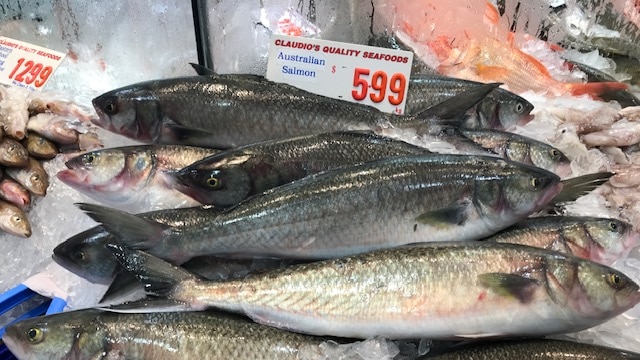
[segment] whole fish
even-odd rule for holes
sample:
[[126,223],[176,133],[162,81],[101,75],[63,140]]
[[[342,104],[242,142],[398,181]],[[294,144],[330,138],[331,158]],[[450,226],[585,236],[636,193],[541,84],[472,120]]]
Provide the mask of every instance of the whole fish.
[[495,88],[497,84],[480,85],[418,114],[409,116],[400,116],[384,113],[370,107],[316,95],[286,84],[272,82],[254,75],[212,75],[156,80],[135,84],[108,92],[92,100],[99,118],[91,120],[97,125],[113,132],[144,142],[164,143],[229,148],[268,140],[342,130],[372,130],[380,127],[411,128],[422,134],[428,132],[435,122],[445,119],[452,119],[459,124],[467,110],[483,99]]
[[217,153],[219,150],[204,148],[167,145],[137,145],[96,150],[74,157],[65,163],[68,168],[57,173],[58,179],[75,189],[101,202],[115,205],[129,202],[155,191],[166,190],[171,190],[174,182],[168,173],[182,168],[204,157]]
[[26,133],[26,128],[29,117],[27,109],[27,97],[29,92],[28,90],[16,87],[10,87],[5,89],[2,95],[2,100],[0,100],[0,126],[2,127],[5,134],[10,136],[15,139],[19,140],[23,139]]
[[41,164],[36,160],[29,158],[29,162],[27,166],[22,168],[7,168],[6,173],[11,177],[35,195],[44,196],[49,184],[48,175]]
[[[499,130],[506,130],[511,129],[518,125],[522,126],[534,118],[530,113],[533,109],[533,105],[522,97],[503,89],[498,88],[492,92],[484,99],[471,109],[462,126],[468,128],[489,128]],[[405,108],[406,114],[412,114],[439,103],[479,85],[477,82],[438,75],[417,74],[410,77]]]
[[168,298],[182,309],[199,310],[211,307],[245,314],[259,323],[308,334],[366,338],[370,337],[447,339],[460,337],[523,336],[539,336],[579,331],[602,323],[635,306],[640,300],[639,286],[617,270],[590,261],[552,251],[522,245],[481,242],[450,242],[446,243],[428,243],[376,251],[344,258],[299,265],[254,275],[245,279],[222,282],[210,282],[201,280],[187,271],[140,251],[127,249],[121,245],[107,245],[118,260],[140,279],[150,293]]
[[26,208],[30,205],[31,201],[31,196],[27,189],[18,183],[13,180],[8,178],[5,178],[0,181],[0,198],[6,200],[22,209]]
[[29,221],[25,213],[21,209],[14,205],[4,201],[0,201],[0,229],[11,234],[22,237],[30,237],[32,232]]
[[35,133],[30,132],[26,138],[22,142],[22,144],[27,151],[29,155],[35,158],[40,159],[45,159],[45,160],[54,158],[58,153],[58,149],[55,143]]
[[225,151],[198,161],[173,174],[177,181],[175,188],[202,203],[223,207],[234,205],[249,197],[270,189],[315,173],[374,160],[397,156],[427,154],[429,150],[400,141],[366,132],[334,132],[259,143]]
[[0,164],[7,166],[22,167],[27,166],[29,161],[29,155],[27,150],[17,141],[8,137],[6,137],[0,140]]
[[526,219],[486,239],[488,241],[507,243],[513,243],[538,247],[553,250],[587,259],[610,266],[616,261],[627,256],[630,251],[640,243],[640,234],[632,229],[632,225],[616,219],[588,217],[558,216],[545,216]]
[[597,345],[568,341],[544,339],[534,339],[530,340],[480,342],[466,346],[456,347],[445,353],[423,356],[420,360],[509,360],[517,359],[522,360],[569,360],[573,359],[596,360],[640,360],[640,354]]
[[62,145],[70,145],[78,142],[78,132],[71,124],[74,119],[63,117],[48,113],[42,113],[29,118],[27,125],[27,130],[37,133],[50,140]]
[[261,256],[300,259],[315,259],[330,258],[421,241],[470,240],[482,238],[511,225],[539,209],[560,192],[562,186],[557,176],[544,170],[489,157],[452,155],[419,155],[386,159],[312,175],[251,198],[226,211],[213,210],[203,218],[193,220],[194,208],[179,209],[169,212],[175,220],[187,219],[191,224],[184,226],[171,226],[117,210],[91,204],[79,204],[82,209],[126,245],[148,250],[153,254],[180,264],[195,256],[224,255]]
[[92,309],[88,309],[31,318],[9,326],[2,339],[9,349],[19,360],[32,359],[79,360],[112,359],[150,359],[164,360],[192,358],[197,359],[227,359],[232,356],[242,359],[270,360],[301,359],[301,354],[306,351],[309,356],[320,353],[319,345],[327,339],[288,332],[254,323],[244,318],[226,314],[210,312],[183,312],[144,314],[121,314]]

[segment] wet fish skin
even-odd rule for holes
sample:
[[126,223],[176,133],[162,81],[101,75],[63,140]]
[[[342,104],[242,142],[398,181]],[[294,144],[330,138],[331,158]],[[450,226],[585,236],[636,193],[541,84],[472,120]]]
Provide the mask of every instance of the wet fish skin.
[[55,143],[33,132],[29,132],[28,135],[22,142],[23,147],[27,150],[28,154],[33,157],[38,159],[42,159],[46,160],[54,158],[59,152],[57,147]]
[[561,252],[566,254],[580,257],[606,265],[611,265],[616,261],[627,256],[631,249],[640,244],[640,234],[633,230],[631,225],[616,219],[589,217],[559,216],[545,216],[528,218],[486,239],[491,242],[513,243],[538,247]]
[[26,208],[30,205],[31,201],[31,196],[27,189],[18,183],[13,180],[8,178],[5,178],[0,181],[0,198],[6,200],[24,210]]
[[0,229],[14,235],[27,238],[31,236],[32,232],[29,221],[25,213],[18,207],[8,202],[0,201]]
[[226,314],[210,312],[189,313],[183,312],[144,314],[121,314],[91,309],[86,309],[28,319],[9,327],[2,339],[19,360],[30,359],[66,359],[70,360],[117,359],[151,359],[166,360],[191,358],[198,359],[226,359],[232,354],[240,359],[300,359],[300,352],[319,353],[318,345],[328,339],[292,333],[257,324],[243,318]]
[[[92,204],[80,204],[80,208],[129,246],[147,249],[153,254],[179,264],[195,256],[233,254],[300,259],[324,259],[409,243],[423,241],[428,234],[429,241],[479,239],[511,225],[543,206],[561,190],[562,186],[556,175],[541,169],[489,157],[454,155],[419,155],[373,161],[355,166],[313,175],[250,198],[230,210],[208,214],[195,225],[171,227],[120,211]],[[171,214],[174,219],[191,218],[194,209],[175,209]]]
[[411,338],[447,339],[463,337],[522,336],[539,336],[578,331],[601,323],[635,306],[640,300],[639,286],[617,270],[579,258],[563,255],[557,252],[520,245],[482,242],[422,243],[421,244],[376,251],[344,258],[299,265],[252,276],[245,279],[222,282],[209,282],[198,279],[186,271],[140,251],[127,249],[121,245],[107,245],[118,260],[142,282],[150,293],[165,297],[192,311],[211,307],[243,313],[259,323],[309,334],[364,338],[380,336],[392,339]]
[[274,140],[245,146],[213,155],[198,161],[173,174],[176,179],[176,189],[190,196],[203,204],[211,204],[222,207],[232,206],[249,197],[270,189],[315,173],[374,160],[396,156],[427,154],[429,150],[397,140],[377,135],[371,132],[335,132],[278,140]]
[[29,162],[27,166],[23,168],[7,168],[6,173],[32,193],[39,196],[45,196],[49,183],[48,175],[41,164],[36,160],[32,158],[29,158]]
[[436,116],[450,115],[447,119],[461,119],[464,113],[482,99],[498,85],[490,84],[481,85],[450,100],[457,105],[438,104],[447,110],[428,109],[415,116],[398,116],[381,112],[374,108],[316,95],[286,84],[272,82],[254,75],[213,75],[157,80],[135,84],[108,92],[92,100],[99,118],[92,120],[96,125],[119,134],[145,142],[208,146],[219,148],[229,148],[268,140],[342,130],[370,130],[390,124],[398,128],[412,128],[424,133]]
[[138,196],[142,194],[142,189],[152,189],[156,187],[166,189],[170,189],[173,185],[173,180],[168,174],[173,171],[178,170],[206,156],[214,154],[219,150],[203,148],[167,145],[137,145],[96,150],[74,157],[65,163],[68,169],[62,170],[56,175],[61,181],[79,191],[101,202],[111,204],[119,204],[131,202]]
[[37,133],[44,137],[61,145],[69,145],[77,143],[79,134],[76,130],[71,127],[70,123],[74,119],[63,117],[48,113],[42,113],[35,116],[32,116],[27,124],[27,130]]
[[419,360],[465,360],[469,359],[480,360],[510,360],[514,359],[527,360],[568,360],[572,359],[597,360],[640,360],[640,354],[625,351],[608,347],[570,341],[542,339],[484,342],[452,349],[444,353],[420,357]]
[[29,162],[29,155],[26,149],[17,141],[8,137],[4,137],[0,142],[0,164],[7,166],[22,167],[27,166]]

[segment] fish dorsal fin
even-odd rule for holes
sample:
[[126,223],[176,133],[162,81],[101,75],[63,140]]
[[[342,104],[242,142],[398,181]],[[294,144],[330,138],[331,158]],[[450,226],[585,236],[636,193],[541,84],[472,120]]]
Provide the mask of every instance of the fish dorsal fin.
[[438,104],[432,106],[413,115],[418,119],[436,118],[450,120],[459,120],[463,119],[468,110],[476,105],[495,89],[501,85],[500,83],[491,83],[480,85],[457,95]]
[[517,299],[522,303],[527,303],[532,300],[535,290],[539,285],[537,280],[515,274],[503,273],[485,273],[478,276],[479,283],[483,286],[490,289],[499,295],[509,297],[513,297]]
[[193,63],[188,63],[191,65],[198,75],[205,76],[214,76],[218,75],[214,70],[206,67],[202,65]]

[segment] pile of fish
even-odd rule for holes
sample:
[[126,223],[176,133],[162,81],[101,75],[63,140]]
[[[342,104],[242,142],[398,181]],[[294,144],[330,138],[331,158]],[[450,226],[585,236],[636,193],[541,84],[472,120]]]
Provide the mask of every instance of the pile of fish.
[[31,194],[40,197],[45,196],[49,183],[48,175],[40,162],[54,158],[63,149],[86,150],[101,146],[95,134],[89,131],[88,123],[89,116],[75,104],[41,94],[33,94],[22,88],[0,86],[0,173],[2,177],[0,184],[0,229],[16,236],[31,237],[32,229],[26,214],[31,203]]

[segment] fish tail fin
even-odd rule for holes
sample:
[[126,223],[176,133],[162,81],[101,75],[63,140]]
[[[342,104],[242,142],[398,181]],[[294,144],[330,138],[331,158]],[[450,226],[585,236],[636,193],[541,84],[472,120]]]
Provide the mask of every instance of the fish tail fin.
[[572,83],[566,84],[569,91],[572,95],[582,95],[586,94],[592,97],[596,98],[600,95],[607,92],[619,90],[627,90],[630,88],[627,84],[620,82],[592,82],[588,83]]
[[137,280],[135,276],[131,273],[127,271],[120,271],[115,277],[109,287],[103,295],[99,302],[100,304],[111,303],[117,303],[122,301],[116,301],[119,299],[132,294],[134,292],[141,289],[142,285]]
[[102,224],[104,228],[126,246],[137,249],[149,249],[157,239],[161,237],[162,233],[171,227],[151,220],[144,219],[136,215],[119,210],[95,204],[83,203],[77,203],[76,205],[95,221]]
[[432,106],[415,114],[414,117],[418,119],[429,119],[436,118],[440,121],[435,121],[442,124],[452,123],[450,125],[459,125],[464,119],[467,111],[479,103],[490,93],[501,85],[500,83],[491,83],[487,84],[482,84],[457,95],[438,104]]
[[578,198],[587,194],[606,182],[614,175],[610,172],[601,172],[599,173],[589,174],[568,179],[563,180],[563,190],[551,201],[554,204],[569,202],[574,201]]

